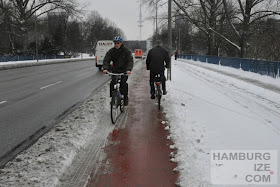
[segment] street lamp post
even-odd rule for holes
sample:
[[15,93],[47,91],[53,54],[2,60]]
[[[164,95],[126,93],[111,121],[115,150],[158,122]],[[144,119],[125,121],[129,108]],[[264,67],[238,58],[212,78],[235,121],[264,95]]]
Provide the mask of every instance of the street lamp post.
[[35,36],[36,50],[36,59],[38,63],[38,43],[37,30],[37,17],[35,12]]
[[84,34],[83,31],[84,33],[84,28],[82,27],[84,27],[83,23],[84,25],[83,18],[83,17],[80,18],[81,22],[81,37],[82,35],[81,42],[81,59],[83,59],[83,48],[84,38]]
[[[172,20],[171,15],[171,0],[168,0],[168,40],[169,52],[170,58],[171,60],[172,52],[172,33],[171,18]],[[171,79],[171,63],[170,61],[170,66],[167,73],[168,76],[167,76],[170,81]]]
[[158,1],[156,0],[156,41],[158,38]]

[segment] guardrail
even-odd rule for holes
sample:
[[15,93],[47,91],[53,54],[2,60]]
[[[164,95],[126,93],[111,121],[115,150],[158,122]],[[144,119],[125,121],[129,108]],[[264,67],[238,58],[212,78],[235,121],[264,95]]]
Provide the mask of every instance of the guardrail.
[[[30,55],[14,56],[11,55],[7,56],[0,56],[0,64],[1,62],[18,61],[23,61],[32,60],[36,60],[36,56],[34,55]],[[38,55],[38,60],[53,59],[57,59],[70,58],[70,56],[58,55]]]
[[235,58],[229,57],[210,56],[204,55],[184,55],[180,54],[182,55],[178,55],[179,58],[192,60],[197,61],[214,64],[231,67],[238,69],[243,69],[241,70],[257,73],[262,75],[266,75],[270,76],[274,78],[279,78],[280,66],[280,62],[270,61],[266,61],[250,59]]

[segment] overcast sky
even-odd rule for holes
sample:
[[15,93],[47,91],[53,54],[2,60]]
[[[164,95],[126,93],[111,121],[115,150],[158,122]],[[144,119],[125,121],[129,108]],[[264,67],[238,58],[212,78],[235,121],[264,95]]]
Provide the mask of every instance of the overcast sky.
[[[80,3],[85,3],[90,5],[86,7],[87,11],[97,10],[103,18],[107,18],[113,22],[123,31],[125,35],[127,40],[140,40],[140,30],[138,26],[139,25],[140,3],[136,0],[79,0]],[[149,12],[144,8],[142,8],[142,20],[145,21],[141,24],[143,25],[141,32],[141,40],[145,40],[153,34],[153,22],[145,19],[149,16]]]

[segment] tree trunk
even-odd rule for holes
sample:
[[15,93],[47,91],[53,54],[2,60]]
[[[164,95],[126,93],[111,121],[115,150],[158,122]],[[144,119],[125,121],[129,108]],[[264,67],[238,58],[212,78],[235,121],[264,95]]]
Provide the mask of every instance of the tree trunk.
[[246,58],[247,56],[247,50],[248,44],[247,46],[248,40],[250,25],[250,18],[252,6],[253,1],[251,0],[246,0],[245,11],[243,15],[243,26],[242,24],[243,29],[240,44],[241,49],[240,52],[240,57],[242,58]]
[[211,0],[210,3],[210,11],[209,24],[210,28],[213,28],[211,29],[208,29],[208,54],[211,55],[217,55],[217,50],[215,48],[215,41],[216,43],[215,36],[215,32],[214,34],[213,30],[211,30],[216,28],[216,18],[217,14],[216,13],[217,5],[215,0]]

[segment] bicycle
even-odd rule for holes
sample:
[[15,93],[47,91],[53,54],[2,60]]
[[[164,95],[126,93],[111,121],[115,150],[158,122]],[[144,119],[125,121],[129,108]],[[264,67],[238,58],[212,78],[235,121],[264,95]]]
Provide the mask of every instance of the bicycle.
[[159,74],[158,73],[155,77],[154,84],[155,84],[156,92],[155,90],[155,95],[157,99],[158,103],[158,110],[160,110],[160,105],[162,94],[163,94],[161,89],[162,79],[161,75]]
[[[113,86],[113,90],[111,90],[111,103],[110,101],[111,109],[111,120],[114,125],[115,123],[120,115],[120,114],[124,112],[124,97],[121,93],[120,90],[120,86],[121,76],[123,75],[127,75],[124,73],[115,73],[107,72],[108,75],[111,76],[111,80],[114,84]],[[120,110],[120,112],[118,111]],[[119,110],[118,109],[119,107]]]

